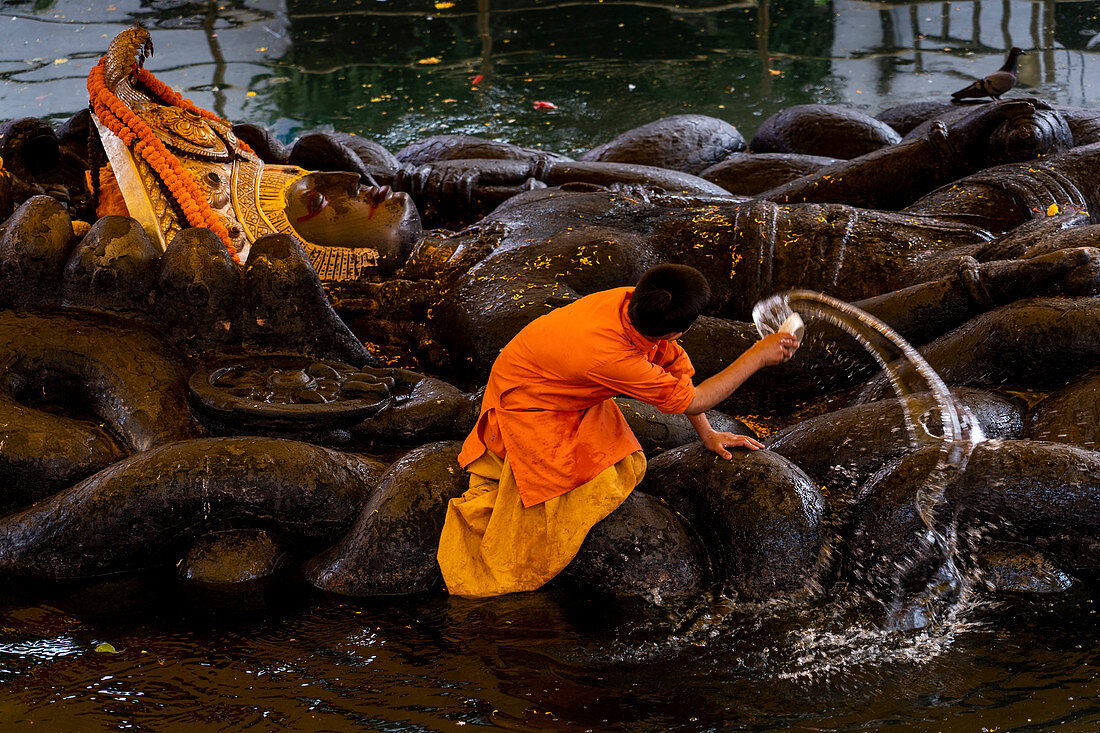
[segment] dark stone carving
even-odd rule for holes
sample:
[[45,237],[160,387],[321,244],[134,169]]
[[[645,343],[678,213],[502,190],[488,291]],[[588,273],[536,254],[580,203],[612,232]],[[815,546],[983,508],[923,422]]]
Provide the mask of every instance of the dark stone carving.
[[[401,224],[390,229],[376,268],[358,281],[323,286],[299,242],[284,233],[258,238],[244,264],[236,264],[209,229],[183,228],[162,252],[132,218],[90,216],[84,172],[102,164],[87,147],[90,117],[78,114],[56,132],[40,119],[0,124],[0,385],[0,572],[45,579],[71,579],[179,563],[184,581],[195,588],[258,588],[299,570],[322,591],[359,597],[439,590],[436,546],[446,504],[468,486],[455,458],[478,413],[482,386],[498,349],[536,316],[597,290],[629,285],[654,263],[681,262],[700,268],[713,287],[710,309],[683,338],[701,379],[717,372],[758,338],[749,316],[754,302],[779,290],[808,287],[855,303],[913,342],[987,434],[931,509],[935,528],[955,528],[962,569],[984,568],[988,588],[1056,593],[1097,563],[1096,440],[1100,234],[1088,215],[1100,207],[1100,113],[1026,98],[974,105],[912,104],[869,116],[839,107],[809,104],[784,110],[761,125],[747,154],[740,134],[723,121],[697,115],[670,117],[627,132],[574,161],[562,155],[466,136],[429,137],[393,155],[373,141],[341,133],[310,133],[287,148],[264,128],[238,124],[233,130],[268,163],[297,163],[318,171],[303,179],[302,197],[368,182],[370,195],[348,195],[349,205],[379,205],[401,190]],[[703,448],[685,419],[619,400],[651,460],[644,483],[591,533],[557,585],[665,601],[722,588],[746,599],[800,598],[824,591],[838,578],[894,602],[895,622],[920,623],[913,600],[952,579],[913,500],[941,452],[911,444],[888,379],[867,352],[835,326],[814,319],[795,359],[753,377],[709,419],[718,430],[768,436],[769,449],[720,460]],[[401,455],[388,469],[365,453]],[[421,232],[418,215],[431,225],[464,229]]]

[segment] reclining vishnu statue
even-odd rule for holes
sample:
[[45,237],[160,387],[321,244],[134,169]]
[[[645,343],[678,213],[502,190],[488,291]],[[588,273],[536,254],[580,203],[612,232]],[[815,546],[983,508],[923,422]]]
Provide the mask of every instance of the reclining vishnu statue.
[[233,133],[231,124],[190,102],[158,80],[142,64],[153,45],[146,31],[136,27],[121,33],[89,75],[88,84],[94,123],[109,164],[98,171],[99,215],[124,214],[135,218],[162,250],[181,229],[194,225],[212,230],[238,262],[246,261],[252,242],[267,234],[282,233],[294,236],[303,246],[322,281],[357,280],[365,271],[390,273],[406,258],[419,233],[419,216],[408,195],[377,187],[360,189],[358,175],[343,173],[314,173],[295,166],[265,164]]
[[[305,134],[288,151],[257,125],[231,123],[189,102],[143,67],[153,45],[145,29],[120,33],[88,77],[90,115],[76,116],[58,132],[34,119],[0,125],[0,411],[9,432],[0,445],[0,471],[13,491],[0,496],[0,572],[63,580],[180,561],[182,553],[226,532],[265,532],[319,589],[359,596],[431,590],[441,585],[434,555],[447,501],[466,490],[456,462],[459,443],[477,418],[481,389],[499,349],[537,316],[598,291],[634,284],[654,264],[685,263],[704,273],[713,298],[683,341],[702,380],[755,341],[753,303],[778,291],[807,287],[853,303],[913,343],[993,438],[974,452],[964,481],[945,495],[941,512],[961,525],[986,527],[995,512],[1005,524],[992,538],[1024,544],[1069,571],[1094,566],[1096,430],[1067,423],[1065,404],[1097,410],[1094,367],[1100,363],[1100,234],[1088,215],[1100,205],[1100,113],[1018,98],[973,105],[918,105],[877,118],[824,105],[801,105],[768,120],[748,145],[732,125],[697,114],[667,118],[626,133],[576,159],[465,136],[436,136],[393,154],[363,138],[339,133]],[[758,433],[770,449],[720,462],[695,447],[686,425],[627,400],[619,405],[652,461],[638,490],[592,532],[561,581],[608,591],[669,598],[719,586],[750,598],[785,597],[841,579],[861,583],[860,568],[913,565],[926,529],[910,506],[911,466],[899,409],[871,356],[828,324],[811,321],[797,357],[745,383],[710,419],[724,429]],[[839,132],[828,150],[813,148],[801,132],[826,119]],[[362,457],[376,446],[408,450],[390,464]],[[1059,514],[1058,497],[1071,497],[1075,511]]]

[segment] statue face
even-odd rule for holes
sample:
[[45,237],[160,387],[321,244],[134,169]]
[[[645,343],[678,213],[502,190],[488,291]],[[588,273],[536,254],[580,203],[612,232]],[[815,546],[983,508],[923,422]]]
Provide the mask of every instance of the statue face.
[[348,172],[316,172],[303,177],[290,186],[286,194],[286,214],[291,224],[304,240],[325,247],[372,248],[378,250],[380,274],[390,274],[405,261],[422,232],[419,214],[408,193],[390,191],[389,187],[361,187],[359,175]]

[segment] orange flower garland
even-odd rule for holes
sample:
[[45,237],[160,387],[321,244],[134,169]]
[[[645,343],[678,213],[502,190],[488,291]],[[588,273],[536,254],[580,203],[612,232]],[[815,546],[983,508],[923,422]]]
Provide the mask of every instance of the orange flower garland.
[[[102,123],[146,161],[157,174],[181,208],[188,223],[192,226],[209,228],[219,237],[235,262],[240,265],[238,252],[231,242],[226,228],[218,216],[211,208],[204,194],[193,177],[155,134],[146,122],[139,117],[106,86],[104,75],[104,58],[89,73],[87,85],[93,110]],[[151,91],[166,102],[175,103],[180,100],[179,106],[192,110],[209,119],[221,119],[185,100],[141,67],[138,78],[144,75],[175,97],[168,96],[150,86]],[[242,147],[251,152],[242,142]]]

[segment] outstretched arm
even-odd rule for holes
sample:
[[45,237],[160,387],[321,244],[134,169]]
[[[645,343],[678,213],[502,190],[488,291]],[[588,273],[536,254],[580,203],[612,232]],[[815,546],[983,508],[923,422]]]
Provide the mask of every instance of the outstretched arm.
[[696,387],[695,397],[684,411],[690,418],[711,409],[730,395],[753,374],[761,368],[778,364],[788,359],[799,346],[799,340],[792,334],[779,332],[771,334],[757,342],[723,370],[707,379]]

